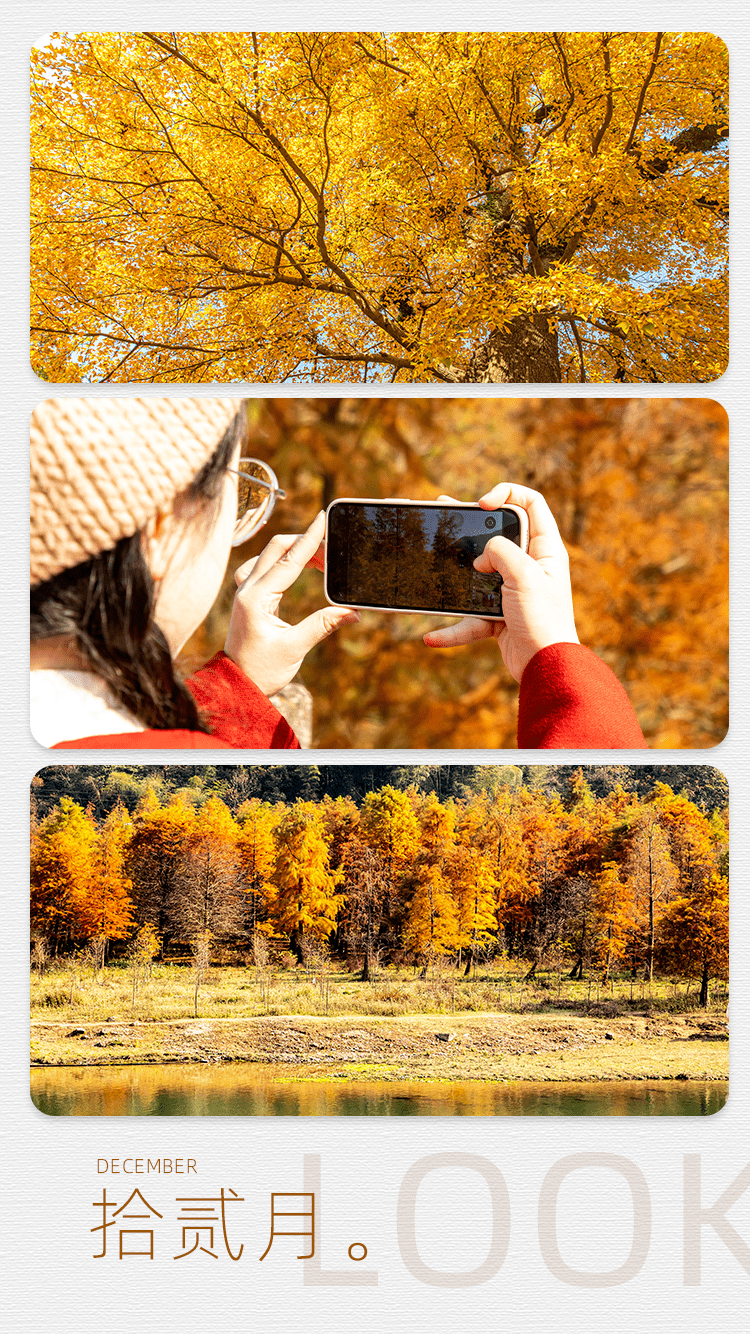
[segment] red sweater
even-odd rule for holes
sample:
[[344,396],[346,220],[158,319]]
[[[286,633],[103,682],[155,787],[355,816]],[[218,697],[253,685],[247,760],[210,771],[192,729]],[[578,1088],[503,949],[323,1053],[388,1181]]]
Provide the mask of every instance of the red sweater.
[[[520,749],[557,748],[641,749],[647,746],[626,693],[609,668],[590,650],[578,644],[560,643],[541,650],[529,662],[521,680],[519,700],[518,745]],[[300,745],[289,725],[268,699],[223,652],[218,654],[186,683],[213,730],[211,734],[172,730],[152,730],[82,738],[58,743],[54,749],[297,749]]]
[[556,749],[646,749],[646,743],[625,690],[605,663],[585,646],[569,643],[560,643],[545,648],[536,653],[525,669],[520,684],[517,740],[519,749],[551,748]]
[[298,749],[300,744],[290,726],[271,702],[245,674],[221,651],[186,683],[211,729],[211,734],[186,730],[150,729],[144,731],[86,737],[58,743],[53,749]]

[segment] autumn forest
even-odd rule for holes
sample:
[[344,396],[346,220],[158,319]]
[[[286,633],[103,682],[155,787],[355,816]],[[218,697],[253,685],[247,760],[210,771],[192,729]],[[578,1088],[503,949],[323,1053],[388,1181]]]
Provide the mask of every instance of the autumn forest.
[[642,991],[664,976],[694,985],[694,1002],[706,1006],[712,981],[728,977],[727,807],[725,781],[713,769],[675,769],[671,785],[662,770],[636,767],[396,766],[381,774],[371,769],[349,783],[346,773],[300,765],[277,768],[48,768],[33,779],[31,867],[32,959],[37,972],[83,953],[101,970],[109,958],[147,969],[157,957],[190,964],[203,984],[213,960],[264,969],[331,969],[369,980],[406,967],[424,979],[446,965],[467,976],[512,965],[529,983],[546,977],[593,978],[600,989],[623,982]]

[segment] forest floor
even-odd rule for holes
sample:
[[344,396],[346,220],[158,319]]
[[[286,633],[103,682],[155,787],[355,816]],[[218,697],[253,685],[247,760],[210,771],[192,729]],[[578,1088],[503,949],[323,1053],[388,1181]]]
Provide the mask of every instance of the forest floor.
[[581,1016],[552,1009],[531,1014],[492,1012],[463,1014],[364,1017],[360,1014],[333,1018],[305,1015],[103,1022],[32,1021],[31,1061],[36,1066],[71,1066],[247,1062],[284,1067],[278,1073],[308,1080],[427,1081],[575,1081],[660,1079],[723,1080],[728,1078],[728,1026],[724,1015],[704,1011],[667,1013],[644,1010],[614,1017]]

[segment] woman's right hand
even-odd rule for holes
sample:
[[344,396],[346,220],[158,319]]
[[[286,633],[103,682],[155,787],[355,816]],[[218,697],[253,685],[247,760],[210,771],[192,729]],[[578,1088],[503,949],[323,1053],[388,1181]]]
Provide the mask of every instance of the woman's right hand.
[[325,516],[322,511],[302,536],[281,534],[274,536],[258,557],[240,566],[234,574],[238,589],[235,596],[225,650],[228,657],[269,697],[275,694],[295,677],[307,652],[342,626],[360,621],[357,611],[324,606],[293,627],[276,615],[282,595],[292,585],[306,566],[320,567],[320,555],[325,532]]
[[[491,637],[496,638],[505,664],[518,682],[529,661],[541,649],[560,642],[578,643],[573,607],[568,555],[555,521],[544,498],[536,491],[509,483],[501,483],[479,500],[480,507],[491,511],[509,503],[526,509],[529,521],[529,553],[525,553],[514,543],[500,536],[491,539],[473,563],[476,570],[483,573],[499,572],[503,579],[502,595],[503,619],[498,621],[469,617],[445,628],[425,634],[424,641],[429,647],[452,647]],[[439,500],[450,501],[450,497],[440,495]]]

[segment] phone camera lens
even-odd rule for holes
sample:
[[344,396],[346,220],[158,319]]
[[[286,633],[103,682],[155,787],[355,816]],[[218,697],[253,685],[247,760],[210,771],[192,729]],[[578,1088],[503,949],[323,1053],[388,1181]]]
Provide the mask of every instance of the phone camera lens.
[[496,519],[493,517],[489,517],[485,519],[485,527],[488,529],[494,529],[496,526]]

